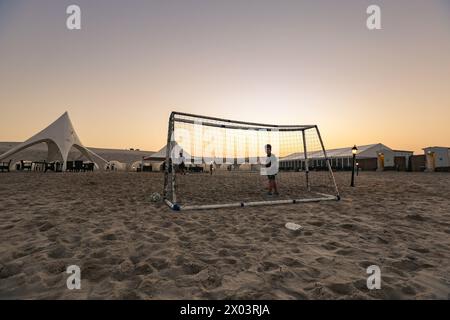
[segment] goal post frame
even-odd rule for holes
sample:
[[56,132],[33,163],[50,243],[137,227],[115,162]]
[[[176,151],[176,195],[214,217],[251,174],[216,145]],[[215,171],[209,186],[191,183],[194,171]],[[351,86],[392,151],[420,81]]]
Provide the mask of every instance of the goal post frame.
[[[256,206],[290,204],[325,201],[330,200],[340,200],[340,195],[326,150],[317,125],[274,125],[232,120],[173,111],[170,115],[168,125],[168,130],[164,170],[164,184],[163,197],[164,201],[171,209],[176,211],[183,210],[193,210]],[[320,144],[335,192],[334,196],[330,194],[317,193],[320,197],[315,198],[280,200],[254,201],[249,201],[215,204],[185,205],[181,206],[177,203],[176,186],[176,175],[174,162],[171,158],[171,152],[174,145],[173,135],[175,128],[175,122],[181,122],[195,124],[195,120],[177,119],[176,116],[182,116],[223,122],[227,123],[220,125],[208,122],[202,125],[212,126],[229,129],[245,129],[252,130],[263,129],[269,131],[301,131],[302,135],[305,166],[306,187],[310,192],[309,168],[305,130],[316,130]],[[232,124],[242,125],[237,127]],[[247,128],[242,126],[248,126]]]
[[302,133],[302,137],[304,150],[305,168],[305,177],[307,190],[310,191],[309,176],[309,168],[307,152],[306,139],[305,131],[303,129]]
[[337,185],[328,156],[325,148],[324,145],[320,132],[317,125],[316,124],[315,128],[318,135],[319,140],[321,145],[322,150],[324,154],[325,161],[326,161],[329,174],[334,186],[335,191],[336,189],[336,194],[337,200],[340,200],[340,197]]

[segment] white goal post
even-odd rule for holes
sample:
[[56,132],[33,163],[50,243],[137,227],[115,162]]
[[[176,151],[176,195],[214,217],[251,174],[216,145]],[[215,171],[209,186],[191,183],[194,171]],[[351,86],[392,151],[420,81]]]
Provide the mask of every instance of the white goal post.
[[163,164],[164,172],[164,187],[163,194],[165,203],[174,210],[205,209],[314,202],[340,199],[337,186],[320,132],[317,125],[274,125],[230,120],[178,112],[172,112],[169,119],[166,152],[166,158]]

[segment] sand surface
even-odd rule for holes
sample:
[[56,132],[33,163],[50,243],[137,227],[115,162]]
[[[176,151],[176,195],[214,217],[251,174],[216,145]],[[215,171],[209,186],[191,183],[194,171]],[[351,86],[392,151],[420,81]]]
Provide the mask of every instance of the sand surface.
[[[348,188],[350,173],[336,173],[342,196],[342,201],[278,206],[183,212],[171,212],[165,205],[150,203],[149,194],[161,190],[163,178],[159,173],[26,173],[13,172],[0,175],[0,299],[7,299],[311,299],[450,299],[450,173],[363,172],[357,179],[357,188]],[[67,290],[65,268],[73,263],[81,267],[81,290]],[[381,268],[381,290],[368,290],[366,268],[374,264]],[[288,222],[302,224],[303,232],[290,231],[283,226]],[[214,197],[227,197],[225,193]]]

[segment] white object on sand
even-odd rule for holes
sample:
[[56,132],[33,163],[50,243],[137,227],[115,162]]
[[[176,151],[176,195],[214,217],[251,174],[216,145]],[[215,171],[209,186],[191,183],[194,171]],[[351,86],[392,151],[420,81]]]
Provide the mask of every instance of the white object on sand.
[[289,222],[285,224],[285,227],[290,230],[296,231],[302,229],[302,226],[298,224],[290,222]]

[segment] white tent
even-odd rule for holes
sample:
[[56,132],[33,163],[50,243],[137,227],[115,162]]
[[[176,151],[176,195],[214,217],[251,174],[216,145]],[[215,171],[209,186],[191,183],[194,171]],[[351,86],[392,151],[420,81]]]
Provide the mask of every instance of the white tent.
[[[154,153],[149,156],[145,157],[144,160],[149,161],[155,161],[162,162],[166,160],[167,145],[164,146],[164,147],[159,150],[159,151]],[[183,150],[183,149],[178,143],[174,142],[172,142],[172,147],[170,151],[171,152],[170,157],[174,158],[178,156],[180,152],[183,152],[183,156],[184,156],[187,162],[190,162],[191,157],[192,158],[190,154]]]
[[[166,145],[158,151],[150,155],[151,156],[144,157],[142,162],[147,161],[152,165],[152,171],[161,171],[164,163],[166,159],[167,145]],[[190,166],[193,159],[190,154],[183,150],[183,149],[176,141],[171,143],[170,157],[173,159],[177,158],[182,151],[185,160],[186,166]]]
[[69,152],[73,146],[82,153],[87,158],[101,168],[100,164],[108,161],[83,146],[73,127],[71,121],[67,112],[66,112],[46,128],[33,136],[24,142],[14,147],[0,156],[0,160],[6,159],[23,150],[40,143],[47,143],[48,151],[47,161],[52,161],[63,160],[63,170],[65,170]]

